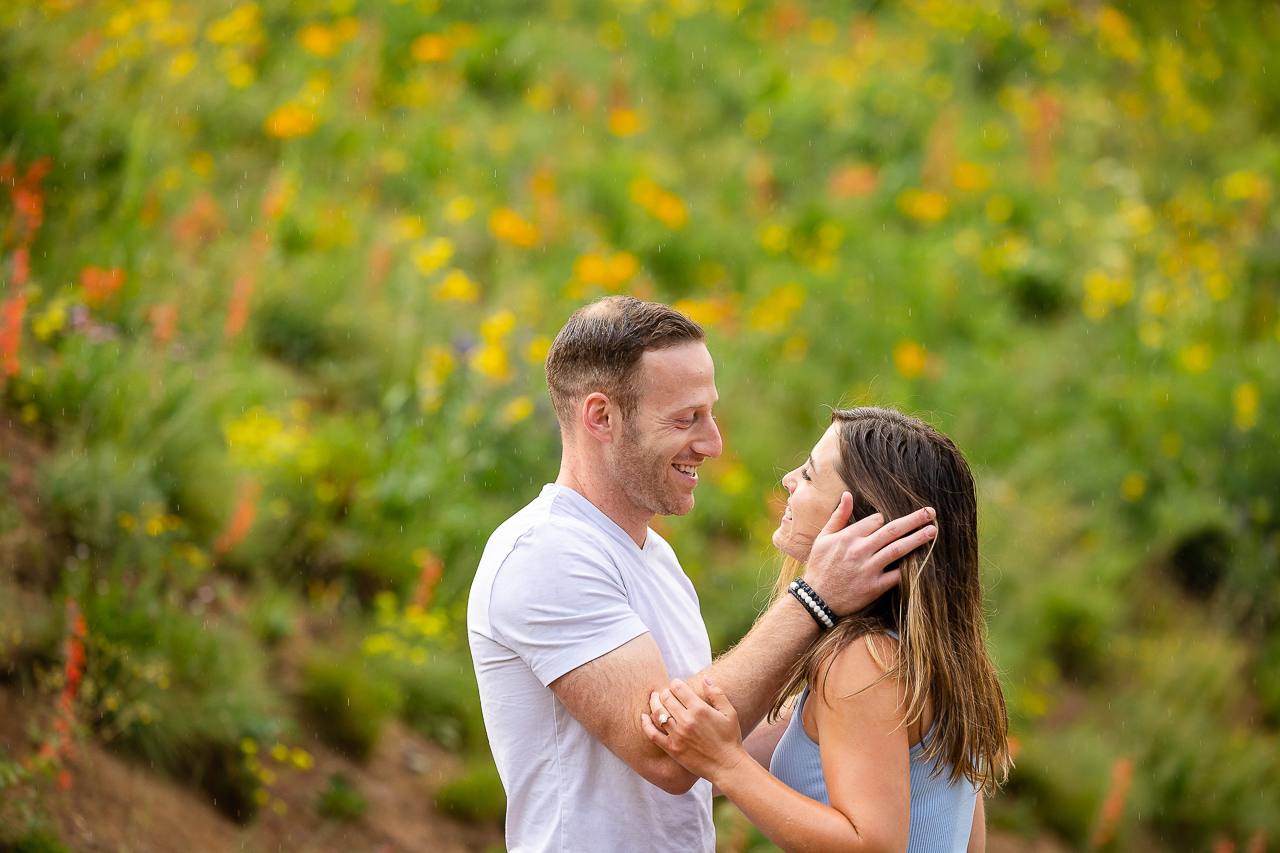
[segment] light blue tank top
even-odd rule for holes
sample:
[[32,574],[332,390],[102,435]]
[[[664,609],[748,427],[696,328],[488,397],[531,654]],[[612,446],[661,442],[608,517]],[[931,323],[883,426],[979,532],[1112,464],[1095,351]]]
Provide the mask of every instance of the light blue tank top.
[[[931,776],[937,761],[926,762],[921,757],[932,734],[932,728],[922,741],[910,749],[910,819],[908,853],[964,853],[968,845],[976,803],[977,789],[963,777],[956,783],[949,782],[945,771],[939,776]],[[769,771],[795,791],[830,806],[821,764],[819,747],[804,730],[801,720],[803,706],[809,694],[807,687],[801,693],[794,713],[773,754]]]

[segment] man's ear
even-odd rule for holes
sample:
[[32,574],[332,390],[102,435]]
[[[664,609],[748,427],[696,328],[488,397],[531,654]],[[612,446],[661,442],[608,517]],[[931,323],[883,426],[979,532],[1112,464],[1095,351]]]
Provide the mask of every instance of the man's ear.
[[620,417],[616,407],[606,395],[600,392],[593,392],[584,399],[580,410],[582,423],[586,433],[602,443],[612,443],[620,426]]

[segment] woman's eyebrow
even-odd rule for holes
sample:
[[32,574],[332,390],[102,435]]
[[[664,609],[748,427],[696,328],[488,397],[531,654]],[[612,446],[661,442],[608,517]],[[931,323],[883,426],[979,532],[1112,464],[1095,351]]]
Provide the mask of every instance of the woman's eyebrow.
[[813,459],[811,453],[808,457],[808,463],[812,471],[816,472],[816,465]]

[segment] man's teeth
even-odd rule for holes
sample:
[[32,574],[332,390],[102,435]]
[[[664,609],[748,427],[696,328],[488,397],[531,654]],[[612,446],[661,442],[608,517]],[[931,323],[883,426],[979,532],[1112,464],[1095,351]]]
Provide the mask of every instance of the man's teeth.
[[695,478],[697,477],[697,466],[674,464],[672,465],[679,471]]

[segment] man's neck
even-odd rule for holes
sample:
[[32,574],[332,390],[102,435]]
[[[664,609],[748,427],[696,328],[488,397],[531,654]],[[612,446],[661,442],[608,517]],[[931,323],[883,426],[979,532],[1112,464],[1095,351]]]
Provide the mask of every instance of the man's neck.
[[562,462],[555,484],[572,490],[581,495],[620,527],[642,549],[647,538],[648,524],[653,516],[637,509],[627,498],[620,487],[608,477],[592,476],[588,470],[591,466],[579,464],[566,452],[562,457]]

